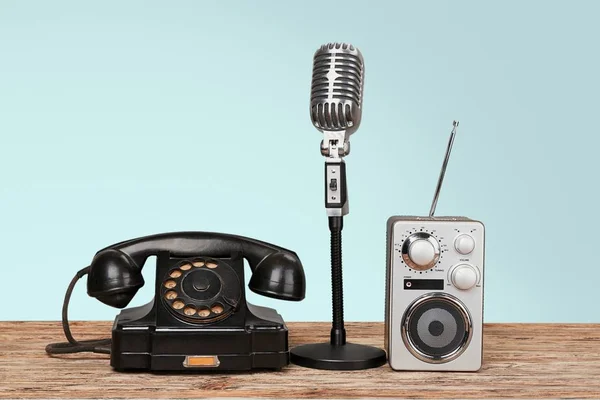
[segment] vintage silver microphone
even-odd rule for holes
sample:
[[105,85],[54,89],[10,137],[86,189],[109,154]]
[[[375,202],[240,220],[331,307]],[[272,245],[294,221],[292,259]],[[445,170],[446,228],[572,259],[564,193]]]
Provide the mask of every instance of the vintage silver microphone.
[[364,75],[364,60],[359,50],[350,44],[338,43],[330,43],[320,47],[314,55],[310,105],[310,114],[313,125],[324,134],[320,148],[325,158],[325,202],[331,236],[332,306],[332,327],[329,342],[303,345],[293,348],[290,353],[292,362],[305,367],[334,370],[350,370],[363,369],[381,366],[386,362],[386,353],[381,349],[369,346],[347,343],[344,325],[343,308],[342,256],[341,237],[344,215],[348,214],[348,200],[344,157],[349,154],[350,148],[349,138],[359,127],[362,115],[362,106]]
[[310,106],[310,115],[314,126],[325,135],[322,145],[322,155],[334,157],[337,155],[330,153],[331,142],[337,142],[340,147],[337,156],[343,157],[349,153],[349,136],[359,128],[362,114],[362,100],[364,80],[364,61],[362,55],[358,49],[349,44],[332,43],[321,46],[314,56]]
[[359,127],[362,115],[362,104],[364,81],[364,60],[359,50],[350,44],[330,43],[322,46],[314,55],[310,105],[310,114],[313,125],[324,134],[321,143],[321,152],[326,158],[326,208],[328,216],[342,216],[348,213],[348,201],[343,157],[349,154],[350,148],[349,138]]

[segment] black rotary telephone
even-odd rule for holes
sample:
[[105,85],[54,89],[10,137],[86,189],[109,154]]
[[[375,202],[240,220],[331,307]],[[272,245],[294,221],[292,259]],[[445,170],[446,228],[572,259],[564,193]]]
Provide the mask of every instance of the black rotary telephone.
[[[302,264],[295,253],[274,245],[245,237],[217,233],[195,232],[179,232],[155,235],[120,242],[97,252],[90,265],[77,273],[68,288],[63,306],[63,328],[69,343],[49,344],[45,350],[50,354],[56,354],[89,351],[110,354],[112,367],[118,370],[150,370],[154,371],[279,369],[289,363],[289,354],[286,325],[280,315],[273,309],[253,305],[246,302],[244,287],[244,258],[253,272],[248,286],[255,293],[283,300],[301,301],[305,295],[305,278]],[[67,315],[68,305],[73,288],[79,279],[88,274],[87,289],[89,295],[110,306],[118,308],[125,308],[144,283],[141,270],[149,256],[157,256],[155,297],[153,301],[143,306],[125,309],[117,316],[112,331],[112,339],[80,341],[75,340],[70,331]]]

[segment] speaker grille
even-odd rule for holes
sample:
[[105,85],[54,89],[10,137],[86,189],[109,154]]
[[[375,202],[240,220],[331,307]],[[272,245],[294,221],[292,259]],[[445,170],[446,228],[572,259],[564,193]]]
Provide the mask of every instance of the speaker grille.
[[423,296],[414,301],[408,308],[404,315],[402,323],[402,335],[404,343],[412,354],[421,360],[432,363],[442,363],[450,361],[462,354],[469,344],[472,334],[471,318],[467,309],[457,298],[443,293],[432,293]]

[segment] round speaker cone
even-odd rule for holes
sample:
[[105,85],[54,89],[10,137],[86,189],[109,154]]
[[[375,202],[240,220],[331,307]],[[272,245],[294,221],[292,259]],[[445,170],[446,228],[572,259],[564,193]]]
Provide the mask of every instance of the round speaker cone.
[[409,351],[418,358],[426,362],[437,363],[447,362],[459,356],[467,348],[472,333],[470,316],[464,305],[455,297],[442,293],[431,293],[423,296],[414,301],[408,308],[404,315],[402,327],[402,337]]

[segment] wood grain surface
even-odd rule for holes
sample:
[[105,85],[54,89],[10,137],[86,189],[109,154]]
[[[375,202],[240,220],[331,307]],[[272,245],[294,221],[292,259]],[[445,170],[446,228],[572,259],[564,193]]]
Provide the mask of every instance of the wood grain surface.
[[[292,365],[278,372],[185,375],[141,373],[119,373],[111,371],[107,355],[81,353],[73,355],[49,357],[44,351],[45,344],[64,340],[59,322],[0,322],[0,398],[187,398],[220,397],[303,398],[346,397],[433,397],[454,398],[543,397],[600,398],[600,324],[486,324],[484,339],[484,367],[476,373],[394,372],[387,366],[369,370],[336,372],[307,369]],[[291,346],[328,339],[329,327],[328,323],[289,323]],[[347,323],[348,337],[355,342],[383,346],[383,323]],[[77,338],[91,338],[110,335],[111,322],[75,322],[72,327]]]

